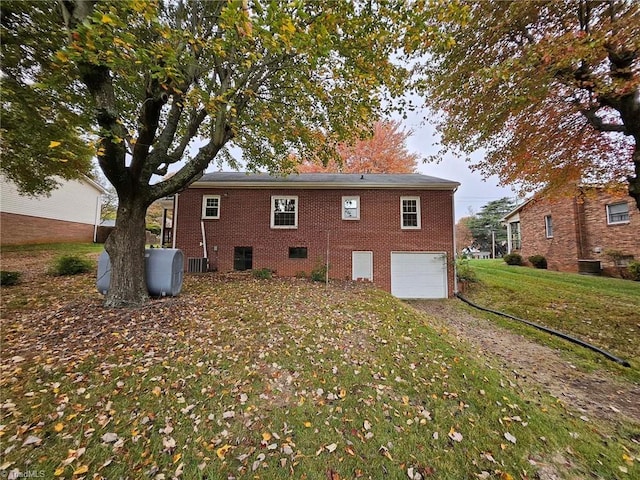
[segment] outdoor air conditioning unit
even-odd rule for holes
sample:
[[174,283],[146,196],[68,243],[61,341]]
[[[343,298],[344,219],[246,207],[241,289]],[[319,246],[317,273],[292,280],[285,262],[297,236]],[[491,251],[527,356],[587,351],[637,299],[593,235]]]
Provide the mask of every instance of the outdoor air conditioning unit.
[[208,267],[208,259],[204,257],[202,258],[188,258],[188,273],[203,273],[207,271]]

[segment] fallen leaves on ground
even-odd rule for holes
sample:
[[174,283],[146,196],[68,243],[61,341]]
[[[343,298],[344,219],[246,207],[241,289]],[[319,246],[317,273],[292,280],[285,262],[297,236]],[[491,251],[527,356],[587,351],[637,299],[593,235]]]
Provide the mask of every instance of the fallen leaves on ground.
[[[541,433],[531,426],[542,413],[534,406],[523,409],[515,392],[496,375],[468,362],[454,339],[425,325],[424,319],[392,297],[363,284],[337,283],[329,288],[300,279],[257,280],[243,275],[188,276],[181,296],[156,300],[139,309],[105,310],[99,295],[87,292],[90,282],[77,279],[80,296],[62,293],[50,308],[17,309],[2,323],[1,433],[6,469],[35,470],[59,477],[115,478],[122,476],[153,478],[313,478],[325,475],[329,478],[426,478],[435,472],[468,478],[489,472],[498,479],[506,461],[521,469],[532,468],[527,458],[529,448],[546,449]],[[636,469],[636,453],[629,451],[623,468]],[[528,441],[527,447],[515,442],[515,435]]]

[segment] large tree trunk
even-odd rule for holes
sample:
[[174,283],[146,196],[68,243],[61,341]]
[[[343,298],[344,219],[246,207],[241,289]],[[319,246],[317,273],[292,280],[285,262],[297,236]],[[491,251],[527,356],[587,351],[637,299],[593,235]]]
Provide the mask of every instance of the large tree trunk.
[[105,307],[133,307],[143,305],[148,299],[148,293],[145,278],[145,221],[147,206],[140,198],[135,197],[131,199],[120,199],[116,221],[116,227],[105,242],[105,249],[109,255],[111,264],[110,285],[105,301]]
[[628,178],[629,186],[629,195],[635,199],[638,210],[640,210],[640,135],[636,140],[634,151],[632,156],[634,167],[634,175],[630,175]]

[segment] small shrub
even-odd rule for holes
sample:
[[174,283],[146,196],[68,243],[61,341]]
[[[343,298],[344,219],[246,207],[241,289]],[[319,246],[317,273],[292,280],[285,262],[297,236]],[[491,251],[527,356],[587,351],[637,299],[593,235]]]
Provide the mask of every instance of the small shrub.
[[253,277],[257,279],[271,279],[272,277],[273,272],[271,269],[267,268],[263,268],[261,269],[253,270],[252,273]]
[[5,286],[11,286],[16,285],[19,281],[22,272],[10,271],[0,271],[0,285]]
[[517,253],[511,253],[504,256],[503,259],[508,265],[513,265],[520,266],[523,264],[523,260],[521,255]]
[[547,269],[547,261],[545,257],[541,255],[533,255],[528,258],[529,262],[536,268],[541,269]]
[[300,278],[303,279],[307,278],[307,273],[304,271],[297,271],[295,275],[296,278]]
[[157,224],[149,224],[146,226],[146,230],[152,233],[152,234],[159,235],[161,234],[161,226]]
[[456,263],[456,269],[457,279],[462,282],[472,283],[476,283],[478,280],[476,273],[470,265],[468,258],[459,258]]
[[627,269],[628,274],[630,279],[636,281],[640,281],[640,261],[633,261],[628,264]]
[[313,281],[320,282],[325,282],[327,277],[327,265],[321,260],[319,260],[314,268],[311,272],[310,276]]
[[77,274],[90,272],[93,268],[93,262],[87,258],[71,255],[63,256],[56,259],[50,271],[51,274],[61,276],[75,275]]

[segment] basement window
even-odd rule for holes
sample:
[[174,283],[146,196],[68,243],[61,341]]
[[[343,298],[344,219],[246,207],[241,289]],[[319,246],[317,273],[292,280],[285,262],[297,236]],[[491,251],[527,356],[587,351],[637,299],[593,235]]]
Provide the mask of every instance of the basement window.
[[289,247],[289,258],[292,259],[306,259],[308,256],[308,252],[307,247]]

